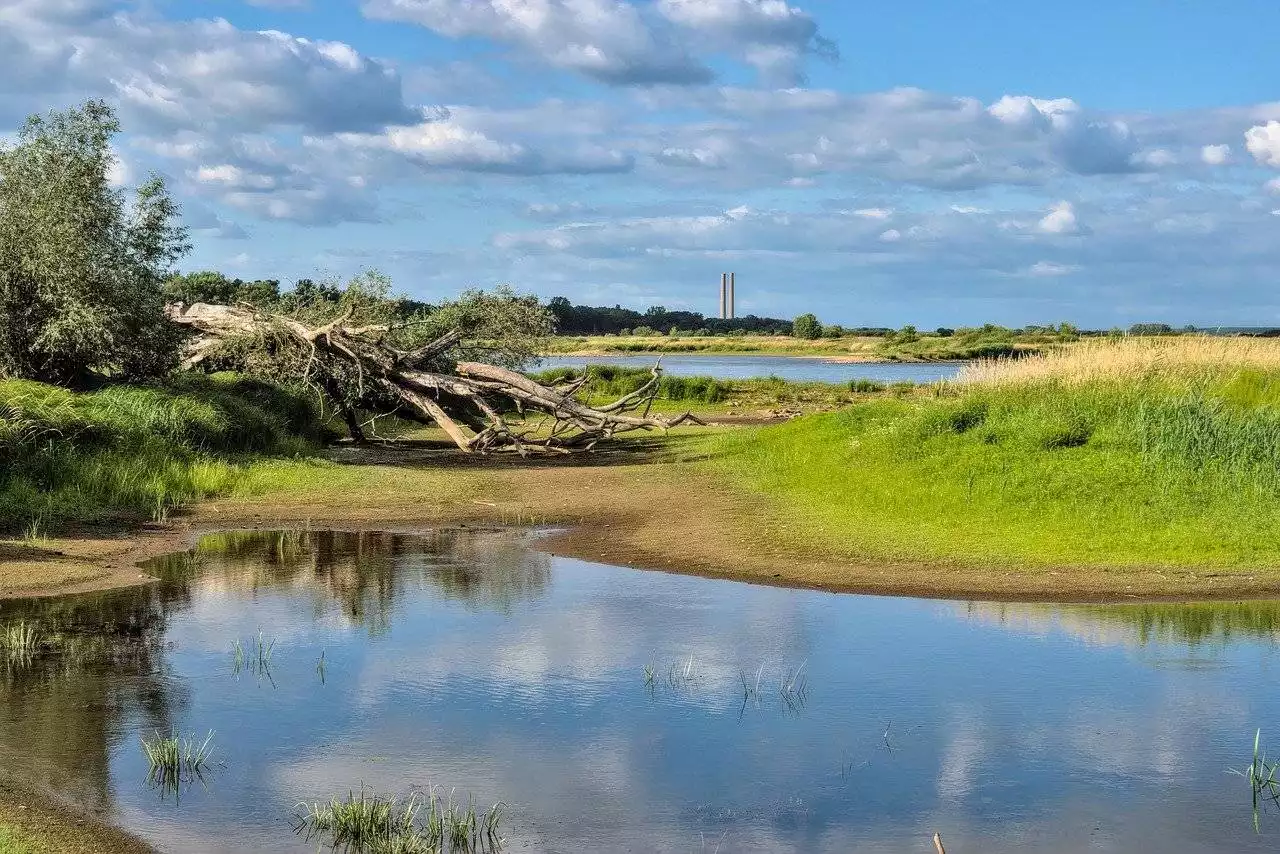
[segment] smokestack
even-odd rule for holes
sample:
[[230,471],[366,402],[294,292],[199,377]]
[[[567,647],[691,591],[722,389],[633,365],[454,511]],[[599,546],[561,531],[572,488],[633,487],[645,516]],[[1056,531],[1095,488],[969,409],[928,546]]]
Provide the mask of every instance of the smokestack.
[[728,296],[727,275],[722,272],[719,295],[719,317],[724,320],[727,316],[727,300]]
[[729,274],[728,297],[728,316],[731,320],[736,317],[735,308],[735,280],[736,274],[732,272]]

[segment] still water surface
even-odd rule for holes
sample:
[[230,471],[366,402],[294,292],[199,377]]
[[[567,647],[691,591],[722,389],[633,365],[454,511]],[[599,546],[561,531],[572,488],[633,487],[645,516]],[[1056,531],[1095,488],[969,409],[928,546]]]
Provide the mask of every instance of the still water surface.
[[[776,376],[789,381],[817,381],[833,383],[845,383],[853,379],[869,379],[888,383],[906,381],[926,384],[954,377],[960,369],[961,363],[846,363],[803,357],[736,355],[683,355],[663,354],[662,365],[667,374],[681,376],[710,376],[722,379],[741,379]],[[536,370],[561,367],[581,368],[584,364],[607,364],[650,369],[658,358],[658,354],[641,355],[577,356],[543,356]]]
[[[42,601],[0,603],[0,623],[32,618],[72,639],[65,654],[9,664],[0,680],[0,768],[108,812],[120,823],[170,852],[310,852],[317,847],[293,837],[288,821],[297,804],[368,787],[391,794],[434,784],[510,805],[504,828],[509,850],[540,852],[926,852],[937,829],[952,852],[1273,851],[1280,814],[1264,811],[1255,835],[1247,783],[1226,770],[1248,763],[1255,726],[1280,746],[1276,604],[1065,606],[965,603],[825,594],[630,570],[546,556],[504,532],[446,531],[425,534],[353,533],[222,534],[205,538],[196,552],[153,564],[165,581],[151,588]],[[216,729],[214,773],[176,798],[148,787],[139,736]],[[275,641],[269,677],[234,671],[231,647],[237,637],[248,648],[259,631]]]

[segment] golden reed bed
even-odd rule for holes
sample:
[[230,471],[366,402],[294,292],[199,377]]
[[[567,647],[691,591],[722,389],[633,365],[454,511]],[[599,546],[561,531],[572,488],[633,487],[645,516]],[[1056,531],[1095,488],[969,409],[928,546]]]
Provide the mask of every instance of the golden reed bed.
[[1086,340],[1039,356],[983,361],[964,367],[958,377],[958,383],[1013,384],[1047,381],[1071,384],[1083,384],[1093,381],[1138,380],[1173,374],[1213,373],[1244,368],[1280,372],[1280,339],[1191,336]]

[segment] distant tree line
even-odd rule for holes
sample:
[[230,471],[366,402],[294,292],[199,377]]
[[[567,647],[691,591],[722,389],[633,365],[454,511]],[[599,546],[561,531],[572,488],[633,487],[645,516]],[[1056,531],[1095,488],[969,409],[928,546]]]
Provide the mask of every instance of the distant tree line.
[[698,312],[678,310],[671,311],[662,306],[653,306],[643,312],[617,305],[612,307],[575,305],[567,298],[560,296],[551,299],[548,306],[556,320],[558,333],[564,335],[670,334],[674,332],[692,335],[731,335],[736,334],[787,335],[797,334],[801,337],[842,337],[846,335],[885,336],[893,333],[892,329],[881,327],[843,327],[839,325],[823,325],[811,314],[802,317],[812,318],[812,324],[802,323],[803,334],[793,332],[796,321],[752,315],[730,319],[708,317]]
[[698,312],[684,311],[670,311],[662,306],[654,306],[643,312],[616,305],[612,307],[596,307],[572,304],[569,299],[559,296],[551,299],[548,306],[554,316],[559,334],[584,335],[617,335],[625,332],[638,334],[637,329],[653,333],[668,334],[672,329],[691,334],[725,335],[733,332],[784,335],[790,334],[792,324],[789,320],[751,315],[732,319],[709,318]]
[[[164,281],[163,292],[167,302],[226,304],[231,305],[244,303],[288,315],[295,314],[300,308],[321,306],[326,304],[337,305],[343,301],[348,286],[338,281],[317,281],[307,278],[297,280],[291,288],[284,288],[279,280],[273,279],[246,280],[231,278],[218,271],[199,271],[193,273],[173,275]],[[386,297],[394,304],[397,315],[404,318],[434,309],[431,304],[401,297]]]

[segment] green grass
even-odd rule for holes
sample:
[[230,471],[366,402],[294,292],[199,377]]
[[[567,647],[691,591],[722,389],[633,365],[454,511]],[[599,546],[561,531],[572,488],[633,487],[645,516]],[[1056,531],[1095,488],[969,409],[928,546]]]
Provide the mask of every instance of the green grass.
[[899,334],[887,337],[876,347],[875,354],[881,358],[898,361],[951,361],[1004,358],[1042,353],[1055,346],[1060,346],[1076,340],[1076,335],[1062,335],[1045,332],[1020,332],[992,325],[983,327],[959,329],[950,335],[925,334],[913,336]]
[[[586,368],[587,381],[579,393],[582,399],[591,401],[614,400],[636,391],[650,381],[652,375],[649,369],[624,367],[611,365],[591,365]],[[691,377],[664,375],[660,378],[657,398],[664,400],[682,402],[717,403],[726,399],[732,388],[730,383],[705,376]],[[530,375],[535,381],[552,387],[573,382],[583,377],[583,370],[568,368],[555,368]]]
[[121,514],[163,521],[173,507],[194,499],[227,493],[244,477],[250,462],[260,454],[295,455],[309,451],[321,437],[321,422],[307,397],[258,382],[228,375],[177,377],[162,387],[110,386],[91,392],[77,392],[30,381],[0,380],[0,528],[21,533],[30,544],[39,545],[49,527],[70,520],[92,521]]
[[212,729],[202,741],[195,736],[179,737],[177,732],[165,737],[156,732],[151,739],[143,738],[141,742],[143,751],[148,763],[148,783],[166,792],[178,793],[183,786],[195,780],[202,780],[212,755],[212,742],[214,734]]
[[1079,383],[1038,382],[934,388],[932,396],[871,400],[837,413],[804,418],[776,427],[734,433],[718,440],[714,466],[736,484],[776,497],[795,520],[787,535],[825,543],[828,551],[871,558],[985,565],[1265,566],[1280,560],[1280,375],[1227,368],[1134,380]]
[[[699,411],[730,409],[732,405],[763,406],[818,404],[833,406],[850,402],[852,393],[873,393],[885,391],[887,386],[869,381],[857,381],[847,384],[788,381],[774,375],[748,379],[721,380],[706,376],[675,376],[663,374],[653,408],[659,412],[693,408]],[[651,377],[650,369],[605,365],[587,366],[588,381],[578,393],[579,399],[595,405],[611,402],[642,387]],[[531,375],[536,381],[554,387],[582,378],[582,369],[556,368]]]
[[500,828],[504,805],[498,803],[486,811],[477,812],[474,799],[456,803],[451,792],[446,799],[433,788],[424,796],[415,793],[406,798],[369,794],[362,788],[359,794],[351,793],[344,799],[333,798],[329,803],[300,804],[294,823],[294,831],[308,840],[320,839],[335,849],[368,854],[474,854],[499,851],[502,844]]
[[15,827],[0,823],[0,854],[35,854],[46,850],[41,841]]

